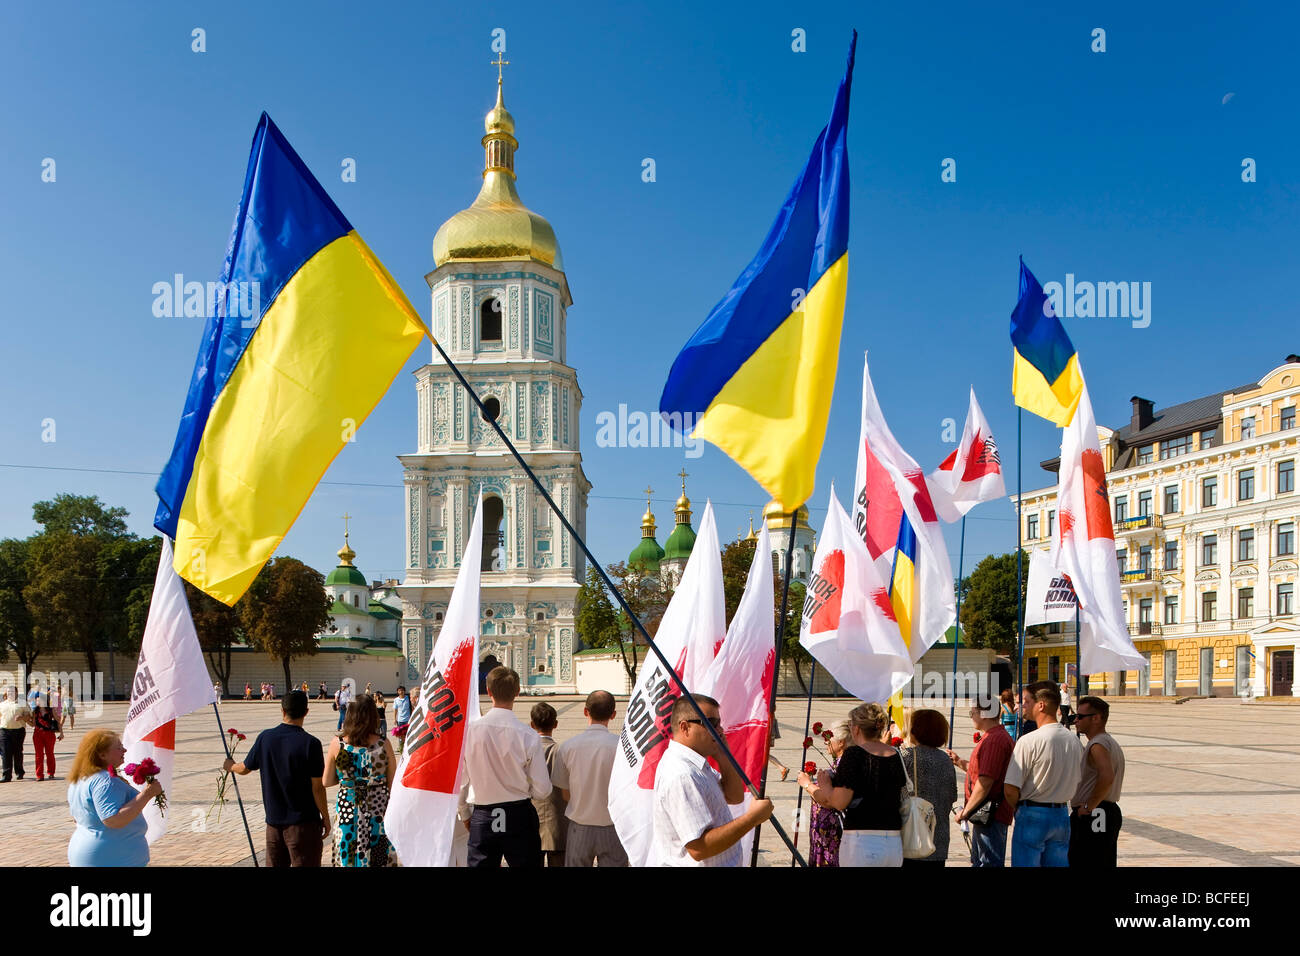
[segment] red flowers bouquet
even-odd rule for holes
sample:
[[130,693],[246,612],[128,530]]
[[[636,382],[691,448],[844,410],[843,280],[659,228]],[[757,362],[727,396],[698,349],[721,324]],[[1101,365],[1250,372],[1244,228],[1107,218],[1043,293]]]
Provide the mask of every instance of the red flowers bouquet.
[[[127,764],[122,769],[123,774],[128,777],[138,786],[144,786],[155,781],[161,770],[152,758],[147,757],[138,763]],[[154,798],[154,802],[163,813],[166,809],[166,798],[164,793],[161,793]]]
[[409,724],[401,724],[393,727],[389,734],[394,737],[403,742],[409,729]]
[[973,742],[977,743],[982,739],[982,734],[978,731],[973,734]]
[[890,741],[891,746],[898,747],[903,744],[903,738],[898,736],[893,736]]
[[809,761],[804,764],[804,772],[813,777],[817,772],[817,767],[815,761]]
[[[230,772],[223,770],[218,774],[216,795],[205,818],[205,822],[215,808],[218,815],[217,822],[220,821],[221,812],[227,800],[226,789],[230,776]],[[239,743],[246,740],[247,736],[234,728],[228,728],[226,733],[229,738],[228,750],[231,758],[233,759]]]

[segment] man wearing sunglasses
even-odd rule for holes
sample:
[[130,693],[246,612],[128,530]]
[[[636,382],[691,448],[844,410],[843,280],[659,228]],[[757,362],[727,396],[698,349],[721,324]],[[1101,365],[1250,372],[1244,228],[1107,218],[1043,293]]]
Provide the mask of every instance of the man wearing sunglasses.
[[[720,773],[711,769],[707,758],[719,756],[718,745],[687,698],[677,699],[670,717],[673,736],[656,770],[653,808],[654,832],[650,864],[692,867],[743,866],[742,837],[770,817],[774,806],[769,799],[755,800],[748,810],[734,818],[729,805],[742,804],[745,793],[744,784],[729,760],[717,759]],[[718,703],[710,697],[694,695],[711,726],[721,731]]]
[[1117,841],[1123,818],[1118,803],[1120,798],[1125,766],[1123,751],[1113,737],[1106,732],[1109,704],[1098,696],[1079,697],[1075,718],[1075,730],[1088,738],[1082,762],[1082,773],[1079,787],[1072,800],[1071,829],[1068,864],[1072,867],[1112,868],[1117,866]]

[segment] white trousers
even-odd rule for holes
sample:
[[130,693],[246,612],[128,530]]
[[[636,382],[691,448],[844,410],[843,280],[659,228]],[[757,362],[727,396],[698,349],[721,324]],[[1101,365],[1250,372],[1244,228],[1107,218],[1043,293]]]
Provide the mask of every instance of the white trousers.
[[902,867],[903,855],[900,830],[869,830],[847,829],[843,831],[839,853],[839,862],[841,867]]

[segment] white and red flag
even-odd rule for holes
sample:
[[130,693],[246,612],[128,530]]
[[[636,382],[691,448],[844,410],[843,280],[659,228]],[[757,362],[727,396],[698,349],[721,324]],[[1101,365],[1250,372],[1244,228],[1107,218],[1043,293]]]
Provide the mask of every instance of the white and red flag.
[[[892,582],[895,610],[913,663],[943,635],[956,618],[954,578],[943,534],[924,473],[891,433],[877,400],[866,359],[864,358],[861,437],[859,447],[859,475],[854,487],[867,489],[855,504],[854,526],[867,529],[866,544],[882,579]],[[883,547],[886,520],[893,523],[890,551],[876,551]],[[900,539],[908,542],[906,561],[895,559],[894,551]],[[893,490],[892,499],[886,490],[890,484]],[[911,529],[904,529],[903,516]]]
[[[159,564],[132,686],[127,718],[122,737],[128,765],[151,757],[160,769],[158,779],[165,793],[170,792],[175,761],[175,719],[216,702],[216,694],[206,668],[182,582],[173,567],[173,552],[170,540],[163,535]],[[143,814],[147,822],[146,839],[151,845],[166,832],[166,816],[151,800]]]
[[1041,552],[1031,556],[1025,595],[1024,623],[1025,627],[1057,622],[1074,621],[1078,606],[1078,600],[1069,576],[1052,566],[1050,554]]
[[997,446],[987,422],[978,404],[972,386],[967,417],[958,447],[928,477],[931,496],[937,514],[945,522],[957,522],[977,504],[1003,497],[1005,493],[1004,480]]
[[863,701],[884,701],[908,683],[914,668],[892,606],[888,588],[838,500],[832,486],[827,517],[807,587],[801,623],[800,644],[846,689]]
[[468,724],[479,719],[478,668],[482,542],[482,497],[480,493],[458,574],[439,637],[433,649],[410,723],[384,818],[385,831],[404,866],[449,866],[452,862],[452,851],[463,771],[462,750]]
[[[699,692],[717,700],[727,744],[749,780],[757,785],[768,755],[768,739],[771,716],[770,707],[775,665],[774,576],[769,535],[765,521],[759,533],[744,592],[721,647],[706,671]],[[742,804],[733,806],[733,817],[744,813],[753,799],[748,791]],[[754,839],[752,830],[742,841],[742,850],[747,855]]]
[[[628,705],[608,789],[608,809],[631,866],[652,865],[653,793],[657,766],[671,739],[670,713],[681,691],[656,655],[650,652],[643,661]],[[692,553],[653,640],[678,676],[693,691],[703,685],[709,667],[726,636],[725,604],[718,537],[711,502],[706,504]]]
[[1080,605],[1081,673],[1088,674],[1145,667],[1145,660],[1132,643],[1124,617],[1119,571],[1107,488],[1106,473],[1090,398],[1085,382],[1074,417],[1063,432],[1060,461],[1057,530],[1052,544],[1051,565],[1070,577]]

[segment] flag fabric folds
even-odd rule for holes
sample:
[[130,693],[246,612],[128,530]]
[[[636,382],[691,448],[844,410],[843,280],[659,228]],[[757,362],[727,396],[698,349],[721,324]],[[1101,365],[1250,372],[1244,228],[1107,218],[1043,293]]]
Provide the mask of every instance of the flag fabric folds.
[[1079,600],[1081,621],[1080,636],[1081,672],[1086,674],[1146,667],[1146,661],[1134,646],[1125,621],[1118,564],[1106,480],[1106,474],[1090,397],[1084,384],[1075,416],[1062,434],[1057,525],[1051,553],[1051,564],[1069,577]]
[[820,538],[808,584],[801,622],[800,644],[844,687],[863,701],[884,701],[911,680],[913,665],[899,630],[887,586],[879,574],[832,488],[825,528]]
[[[657,766],[671,739],[670,713],[681,692],[658,658],[648,655],[641,666],[628,705],[608,788],[608,808],[617,833],[632,866],[652,865],[653,793]],[[706,503],[697,539],[678,585],[655,635],[655,643],[683,682],[692,691],[704,684],[707,671],[726,636],[725,604],[717,529],[711,503]]]
[[[875,394],[867,362],[864,358],[862,406],[862,441],[860,454],[869,453],[891,480],[901,510],[889,579],[891,597],[903,640],[914,662],[943,635],[956,618],[954,580],[946,546],[925,475],[897,441],[887,426]],[[859,527],[868,522],[872,505],[866,508],[866,518],[854,523]]]
[[[775,666],[774,574],[768,529],[765,521],[760,529],[744,592],[720,649],[709,664],[698,691],[717,700],[727,744],[749,780],[755,783],[759,781],[768,756],[768,739],[771,717],[770,706]],[[744,802],[731,807],[734,816],[742,815],[752,802],[752,794],[746,792]],[[741,840],[743,854],[747,855],[752,847],[753,830]]]
[[[165,792],[169,791],[174,763],[175,719],[216,702],[217,697],[207,671],[182,582],[174,570],[172,544],[164,537],[134,678],[122,741],[127,751],[126,763],[136,763],[151,756],[162,771],[159,778]],[[152,800],[143,814],[149,825],[145,836],[150,844],[163,835],[167,821]]]
[[972,386],[968,412],[960,442],[957,447],[928,478],[931,496],[937,515],[946,522],[956,522],[978,504],[1005,496],[1004,481],[997,444],[978,404]]
[[155,527],[175,540],[177,573],[215,598],[233,606],[283,538],[331,462],[370,413],[426,333],[413,307],[265,112],[255,133],[243,190],[212,314],[205,326],[174,447],[158,483]]
[[1019,298],[1011,317],[1010,331],[1013,348],[1013,391],[1015,404],[1062,427],[1069,425],[1079,401],[1083,384],[1077,353],[1042,287],[1021,259],[1020,263]]
[[463,771],[463,746],[467,725],[479,719],[478,668],[482,542],[482,495],[480,491],[471,528],[439,638],[435,643],[412,715],[384,819],[385,830],[403,866],[451,866],[457,814]]
[[1025,594],[1024,623],[1025,627],[1050,623],[1074,621],[1079,601],[1069,577],[1052,567],[1050,556],[1045,553],[1031,555]]
[[694,436],[709,440],[745,469],[789,513],[811,496],[815,470],[824,440],[836,371],[846,291],[849,196],[847,124],[856,32],[830,117],[756,256],[676,357],[661,397],[660,411],[671,425],[682,429],[695,420]]

